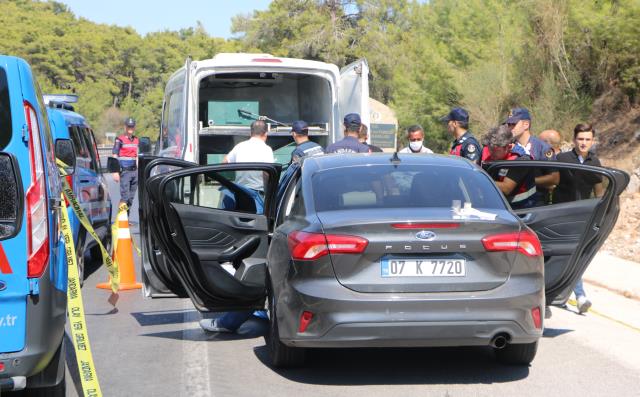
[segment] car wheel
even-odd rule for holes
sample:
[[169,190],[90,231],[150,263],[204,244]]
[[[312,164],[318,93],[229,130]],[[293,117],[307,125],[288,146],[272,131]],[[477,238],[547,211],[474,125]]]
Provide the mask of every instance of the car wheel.
[[496,358],[500,363],[508,365],[529,365],[535,357],[538,345],[538,341],[526,344],[507,344],[503,349],[495,349]]
[[276,308],[275,299],[272,293],[269,293],[269,330],[265,336],[265,339],[271,360],[272,365],[277,368],[289,368],[301,366],[305,360],[305,349],[292,347],[287,346],[280,341],[279,332],[276,316]]

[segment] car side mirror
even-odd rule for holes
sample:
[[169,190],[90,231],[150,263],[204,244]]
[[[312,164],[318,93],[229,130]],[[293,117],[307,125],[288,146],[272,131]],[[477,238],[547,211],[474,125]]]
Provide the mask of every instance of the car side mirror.
[[56,139],[55,144],[55,153],[56,159],[64,164],[63,169],[66,175],[70,175],[74,174],[76,165],[76,156],[74,147],[72,141],[69,139]]
[[18,162],[12,154],[4,152],[0,152],[0,191],[2,198],[2,205],[0,205],[0,240],[4,240],[13,237],[19,232],[23,216],[24,206],[24,193],[22,187]]
[[112,173],[119,173],[121,169],[119,161],[116,158],[112,157],[108,157],[107,162],[107,172]]
[[140,137],[139,140],[139,148],[140,154],[146,155],[150,155],[152,152],[152,148],[151,141],[149,137]]

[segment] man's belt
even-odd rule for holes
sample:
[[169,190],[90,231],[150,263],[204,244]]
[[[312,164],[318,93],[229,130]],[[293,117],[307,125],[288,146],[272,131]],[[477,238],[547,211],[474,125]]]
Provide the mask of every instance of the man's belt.
[[137,169],[137,166],[135,165],[131,166],[121,166],[121,170],[124,171],[133,171]]

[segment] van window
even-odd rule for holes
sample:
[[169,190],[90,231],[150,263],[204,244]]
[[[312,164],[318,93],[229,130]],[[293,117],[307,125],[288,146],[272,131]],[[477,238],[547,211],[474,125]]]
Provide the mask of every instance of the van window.
[[77,126],[69,126],[69,134],[73,143],[76,154],[76,162],[78,168],[91,168],[91,158],[88,151],[87,146],[81,134],[80,128]]
[[8,84],[6,72],[3,68],[0,68],[0,149],[4,149],[10,142],[12,134],[12,124],[10,102]]
[[89,154],[90,164],[91,169],[97,172],[99,168],[98,167],[98,160],[96,154],[96,149],[92,141],[91,137],[91,133],[89,129],[85,127],[81,127],[80,130]]
[[186,72],[183,71],[175,76],[168,82],[164,101],[161,128],[161,134],[158,141],[160,149],[159,154],[162,156],[181,156],[183,145],[185,141],[185,128],[184,124],[185,120],[185,82]]

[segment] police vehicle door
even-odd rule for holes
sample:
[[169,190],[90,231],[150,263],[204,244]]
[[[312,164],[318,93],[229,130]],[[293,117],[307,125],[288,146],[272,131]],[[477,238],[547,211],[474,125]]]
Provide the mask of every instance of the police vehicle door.
[[486,168],[489,175],[497,175],[500,169],[515,167],[526,167],[541,169],[560,170],[561,174],[567,174],[571,179],[576,171],[600,178],[605,189],[602,197],[592,197],[560,203],[553,203],[553,196],[550,201],[538,203],[535,207],[520,209],[514,211],[527,225],[536,232],[541,243],[545,262],[545,291],[547,304],[555,303],[560,304],[566,302],[574,286],[604,242],[615,224],[619,213],[619,196],[629,183],[629,175],[620,170],[549,161],[500,161],[492,164]]

